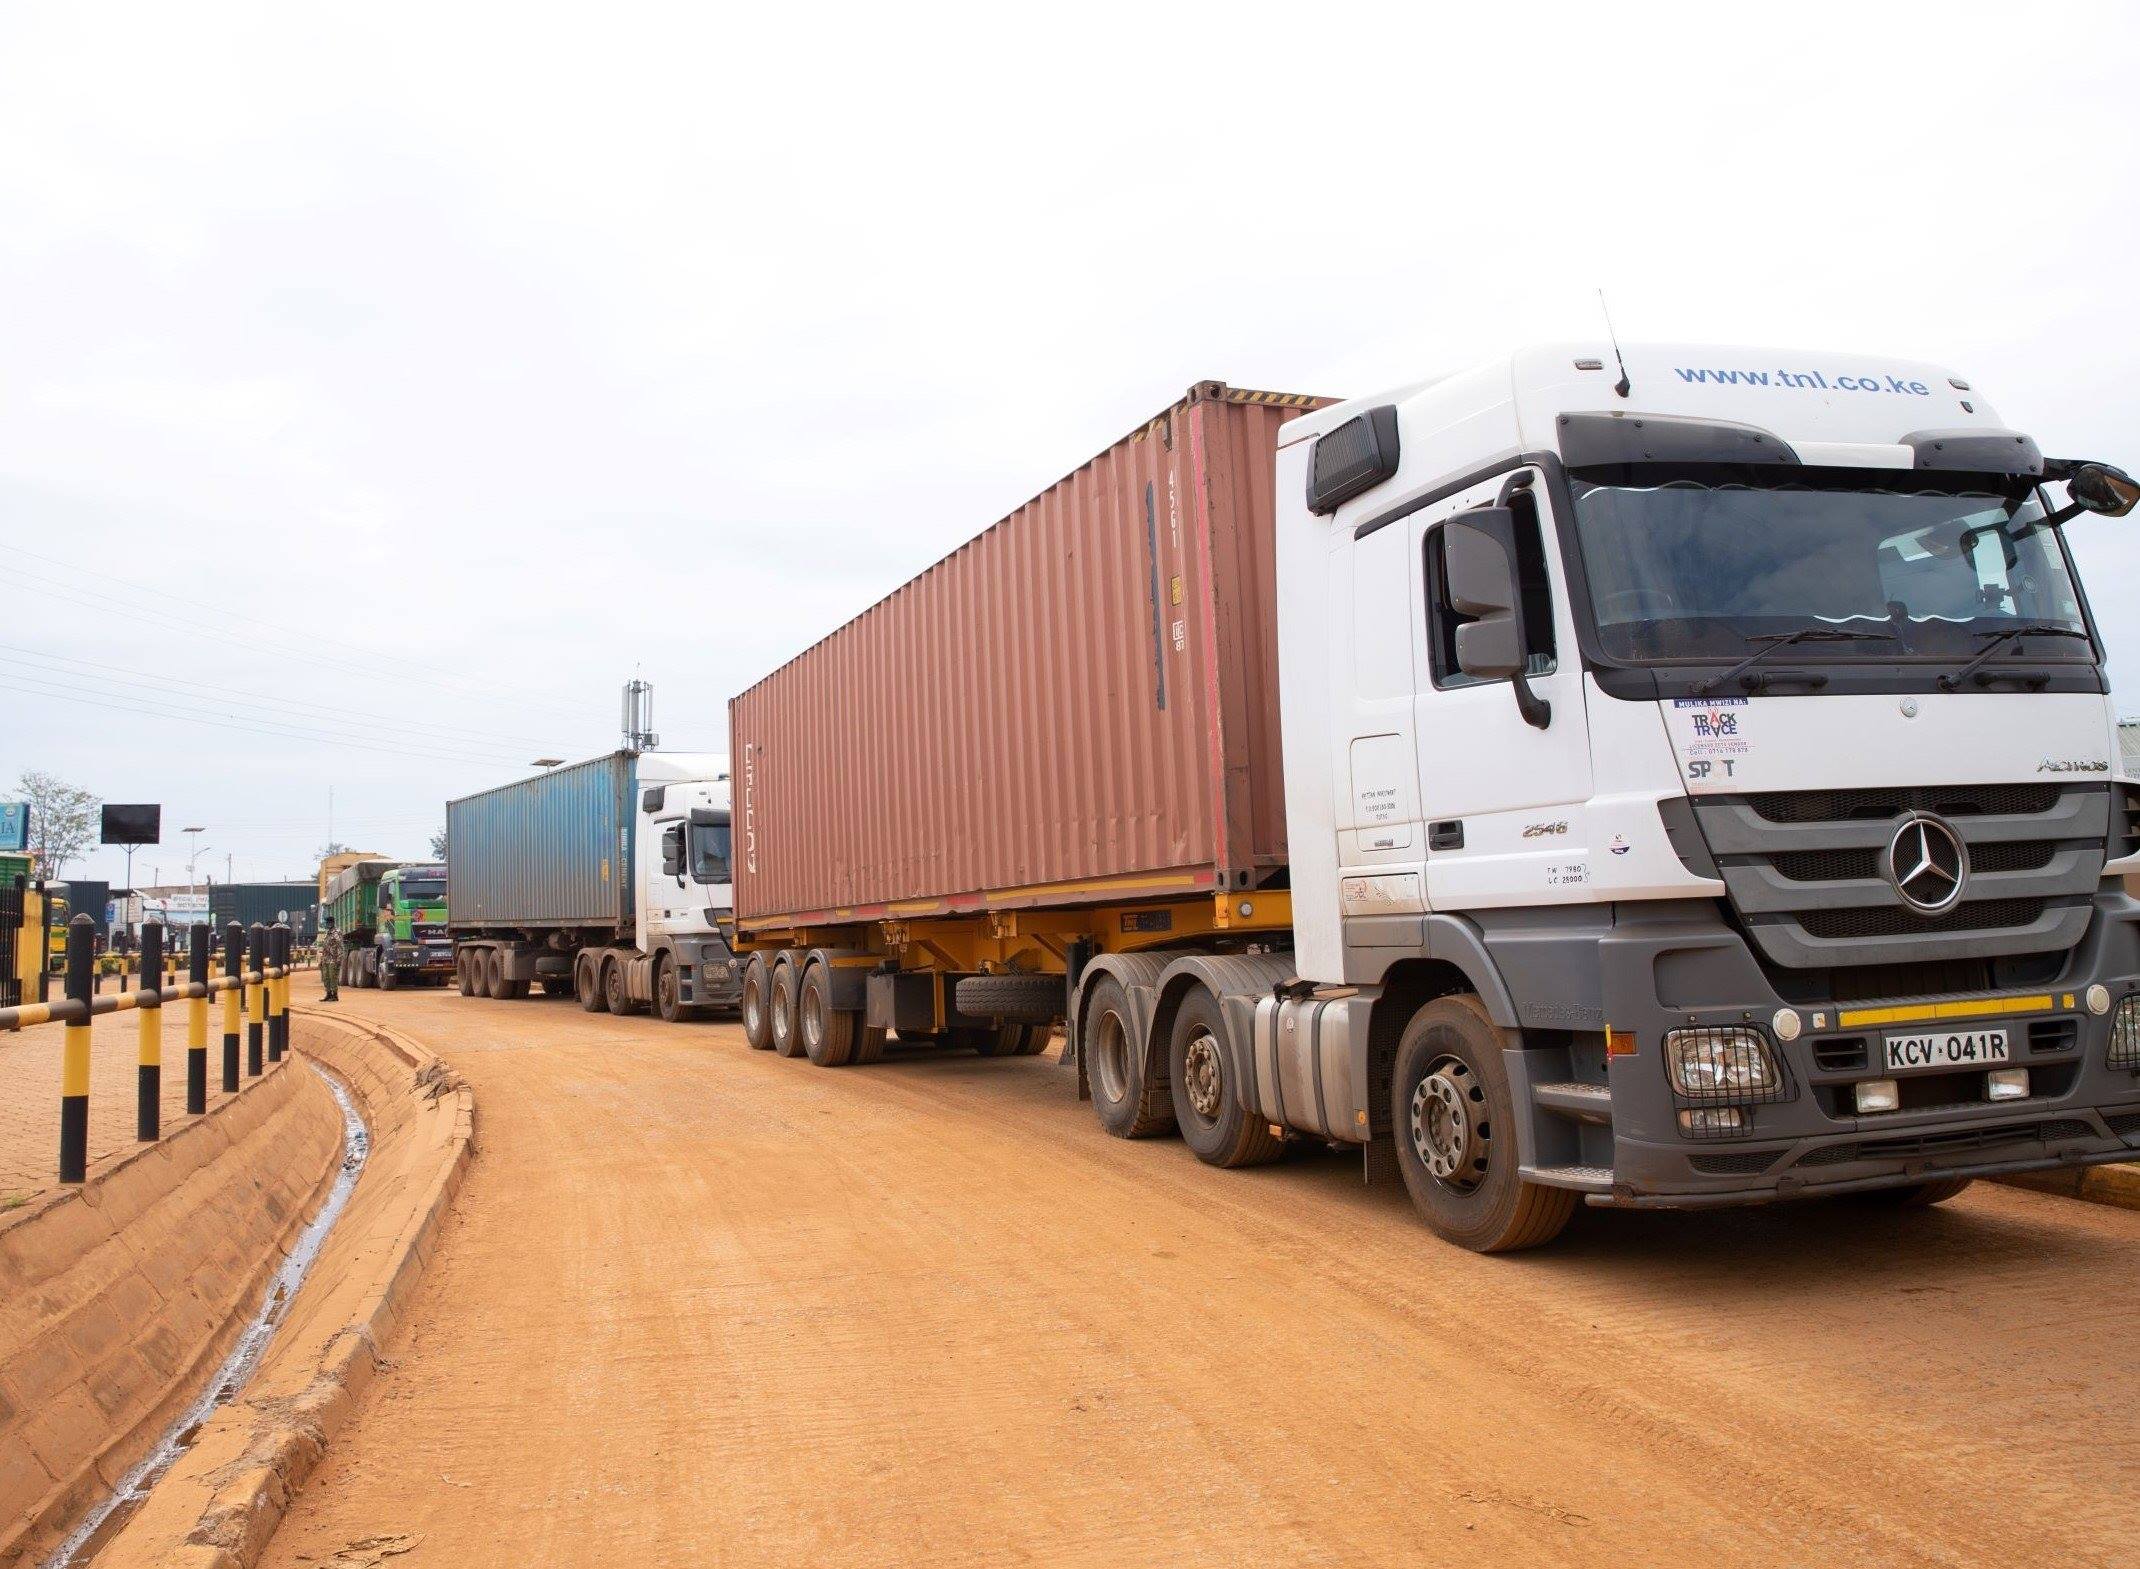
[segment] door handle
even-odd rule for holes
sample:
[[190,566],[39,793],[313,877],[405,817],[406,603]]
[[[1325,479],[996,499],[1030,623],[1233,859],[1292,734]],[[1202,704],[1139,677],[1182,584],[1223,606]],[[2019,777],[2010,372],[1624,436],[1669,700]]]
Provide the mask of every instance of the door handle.
[[1441,822],[1431,823],[1429,831],[1429,848],[1434,851],[1457,850],[1464,848],[1464,826],[1462,820],[1447,820]]

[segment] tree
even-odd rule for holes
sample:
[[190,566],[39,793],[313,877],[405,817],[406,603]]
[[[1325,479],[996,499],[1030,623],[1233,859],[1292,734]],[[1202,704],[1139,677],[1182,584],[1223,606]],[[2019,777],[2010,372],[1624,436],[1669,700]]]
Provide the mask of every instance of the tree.
[[447,830],[440,828],[431,837],[429,843],[430,853],[432,860],[443,861],[447,859],[448,847]]
[[96,818],[101,799],[48,774],[33,770],[22,773],[17,786],[30,807],[30,846],[45,877],[60,880],[67,862],[81,856],[96,838]]
[[349,850],[349,846],[341,841],[329,839],[319,850],[316,855],[316,860],[321,863],[334,855],[345,853]]

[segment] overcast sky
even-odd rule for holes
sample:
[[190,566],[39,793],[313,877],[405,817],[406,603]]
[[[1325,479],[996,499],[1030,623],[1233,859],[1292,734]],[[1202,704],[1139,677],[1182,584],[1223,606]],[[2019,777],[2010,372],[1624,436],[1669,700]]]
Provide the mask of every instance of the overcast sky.
[[[1593,335],[1601,285],[1623,336],[1875,352],[1949,363],[2049,451],[2139,464],[2140,7],[1864,4],[1833,6],[1128,6],[862,7],[13,5],[0,17],[0,798],[23,768],[47,769],[113,800],[161,801],[168,841],[196,823],[214,875],[309,875],[328,831],[360,848],[419,856],[447,798],[616,744],[619,685],[651,678],[665,745],[725,750],[726,698],[1201,380],[1348,396],[1458,366],[1531,339]],[[2073,527],[2125,706],[2140,711],[2139,516]],[[136,879],[183,877],[182,843],[140,853]],[[120,878],[115,852],[76,873]]]

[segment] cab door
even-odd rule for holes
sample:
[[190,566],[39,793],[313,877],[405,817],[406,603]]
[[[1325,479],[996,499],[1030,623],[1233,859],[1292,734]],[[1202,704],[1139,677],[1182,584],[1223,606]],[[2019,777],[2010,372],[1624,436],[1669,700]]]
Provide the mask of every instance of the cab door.
[[[1421,814],[1426,826],[1427,902],[1438,911],[1587,900],[1593,852],[1583,810],[1593,791],[1580,657],[1543,474],[1527,469],[1482,483],[1412,517],[1411,543],[1422,589],[1414,622],[1415,668],[1421,673],[1414,708]],[[1537,702],[1527,717],[1513,680],[1483,680],[1458,668],[1456,630],[1472,619],[1451,603],[1447,567],[1447,525],[1470,510],[1498,506],[1508,508],[1515,550],[1525,665],[1523,681]]]

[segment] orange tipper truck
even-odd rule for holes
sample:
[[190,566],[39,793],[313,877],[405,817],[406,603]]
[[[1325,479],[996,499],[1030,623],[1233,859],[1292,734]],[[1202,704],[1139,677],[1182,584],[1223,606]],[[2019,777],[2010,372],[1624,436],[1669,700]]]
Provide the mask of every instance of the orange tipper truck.
[[1353,1144],[1398,1169],[1427,1224],[1462,1247],[1502,1251],[1551,1240],[1577,1204],[1694,1208],[1843,1193],[1901,1206],[1938,1202],[1977,1177],[2140,1156],[2140,910],[2119,880],[2138,865],[2140,798],[2120,762],[2102,649],[2063,534],[2130,511],[2140,488],[2110,464],[2049,457],[1954,369],[1859,355],[1592,343],[1530,349],[1468,372],[1340,404],[1205,383],[732,701],[737,939],[751,1043],[833,1066],[875,1061],[892,1033],[1005,1056],[1038,1050],[1061,1028],[1102,1127],[1124,1138],[1179,1133],[1205,1161],[1228,1167],[1278,1159],[1294,1141]]

